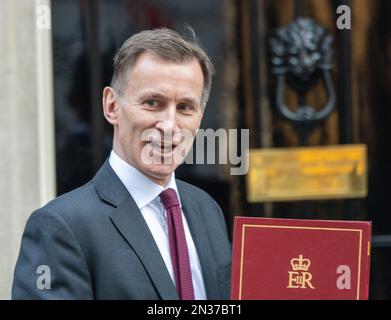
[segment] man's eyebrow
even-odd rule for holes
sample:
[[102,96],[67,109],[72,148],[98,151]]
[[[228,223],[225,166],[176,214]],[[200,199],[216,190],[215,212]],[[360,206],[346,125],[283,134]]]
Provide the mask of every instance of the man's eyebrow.
[[187,103],[188,103],[192,105],[199,105],[199,103],[196,99],[189,97],[185,97],[179,100],[182,102]]
[[[139,100],[151,99],[166,100],[168,99],[163,94],[156,92],[152,92],[152,91],[150,92],[146,92],[142,94],[139,98]],[[200,104],[197,99],[190,97],[185,97],[180,99],[180,103],[186,103],[190,104],[195,105],[195,106]]]
[[164,95],[157,92],[144,92],[139,98],[139,100],[150,99],[154,99],[167,100],[167,99]]

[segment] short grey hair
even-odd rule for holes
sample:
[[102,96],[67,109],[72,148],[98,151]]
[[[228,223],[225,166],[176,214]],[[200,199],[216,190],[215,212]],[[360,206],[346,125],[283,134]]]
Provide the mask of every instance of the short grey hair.
[[193,40],[186,40],[175,31],[165,28],[142,31],[128,38],[117,52],[114,59],[114,70],[111,85],[118,95],[122,96],[124,92],[124,87],[127,82],[130,69],[135,65],[140,55],[146,52],[151,53],[169,62],[180,63],[185,63],[197,59],[200,65],[203,74],[204,82],[202,97],[201,102],[204,108],[209,98],[212,82],[212,78],[214,74],[214,67],[208,56],[200,46],[193,30],[189,26],[188,29],[192,34]]

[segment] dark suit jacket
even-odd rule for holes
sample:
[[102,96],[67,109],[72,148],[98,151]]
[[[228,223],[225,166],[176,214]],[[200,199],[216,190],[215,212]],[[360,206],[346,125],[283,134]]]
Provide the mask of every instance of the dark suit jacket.
[[[32,214],[27,223],[23,236],[19,257],[15,269],[12,293],[12,299],[178,299],[176,290],[151,233],[136,204],[107,161],[94,178],[85,185],[52,201]],[[223,215],[220,208],[210,196],[201,190],[187,183],[177,180],[177,184],[183,208],[199,257],[208,299],[229,299],[231,251]],[[50,289],[40,289],[37,283],[41,274],[36,270],[41,264],[50,267]]]

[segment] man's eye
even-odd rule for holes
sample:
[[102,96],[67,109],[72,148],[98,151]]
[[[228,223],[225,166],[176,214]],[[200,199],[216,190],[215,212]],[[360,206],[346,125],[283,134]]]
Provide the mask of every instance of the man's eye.
[[150,107],[157,107],[158,105],[158,101],[156,100],[151,99],[147,100],[143,103]]
[[182,104],[178,106],[178,109],[185,111],[191,111],[195,109],[196,108],[192,105],[188,104]]

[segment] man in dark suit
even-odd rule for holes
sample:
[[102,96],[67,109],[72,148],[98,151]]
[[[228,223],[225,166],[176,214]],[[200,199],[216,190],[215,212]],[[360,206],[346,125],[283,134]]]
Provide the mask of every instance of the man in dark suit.
[[111,85],[103,90],[103,108],[105,117],[114,127],[113,149],[109,158],[89,183],[54,200],[32,214],[27,222],[15,271],[12,292],[13,299],[229,299],[231,251],[223,215],[219,207],[211,197],[196,187],[175,179],[174,169],[182,162],[193,141],[200,124],[211,87],[213,65],[198,44],[185,40],[169,29],[157,29],[138,33],[127,40],[118,51],[114,60],[114,72]]

